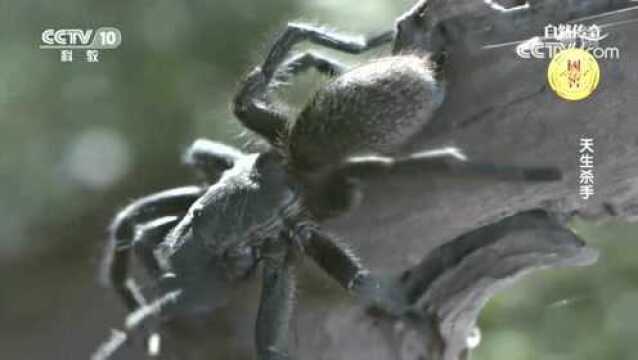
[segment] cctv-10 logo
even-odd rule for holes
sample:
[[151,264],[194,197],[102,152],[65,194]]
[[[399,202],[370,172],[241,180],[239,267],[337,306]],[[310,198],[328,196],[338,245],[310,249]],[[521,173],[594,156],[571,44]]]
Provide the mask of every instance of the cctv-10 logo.
[[73,50],[84,50],[84,54],[87,62],[98,62],[99,50],[114,49],[120,46],[122,39],[121,33],[118,28],[110,27],[101,27],[96,30],[90,29],[45,29],[41,35],[41,49],[56,49],[60,50],[60,58],[61,62],[73,62]]

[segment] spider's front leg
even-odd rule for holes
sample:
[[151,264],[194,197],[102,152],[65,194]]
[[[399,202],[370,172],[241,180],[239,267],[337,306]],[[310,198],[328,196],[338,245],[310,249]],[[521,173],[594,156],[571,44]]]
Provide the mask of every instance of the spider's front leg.
[[[143,197],[130,204],[115,217],[109,229],[109,241],[102,267],[102,282],[112,285],[129,310],[134,310],[141,306],[136,285],[133,280],[127,280],[130,254],[130,250],[134,242],[138,248],[142,249],[147,245],[153,245],[162,240],[173,224],[163,222],[157,223],[152,221],[167,216],[181,216],[190,206],[193,202],[203,194],[206,189],[198,186],[188,186],[164,191]],[[202,173],[207,183],[215,182],[224,171],[232,167],[235,161],[243,155],[239,150],[223,144],[204,139],[194,141],[185,154],[183,160],[189,166]],[[142,258],[146,258],[145,263],[151,266],[150,271],[155,268],[149,254],[142,254]],[[142,229],[136,242],[136,227],[148,222],[152,223]]]
[[188,186],[159,192],[139,199],[128,206],[116,216],[109,229],[109,241],[102,267],[102,281],[114,288],[129,310],[133,311],[141,305],[138,300],[131,282],[127,280],[129,269],[130,253],[135,236],[136,226],[164,216],[178,215],[186,211],[193,202],[202,195],[205,190],[198,186]]
[[[164,191],[139,199],[120,212],[111,225],[108,248],[104,258],[102,273],[103,281],[113,287],[131,313],[150,307],[142,291],[133,278],[128,277],[131,249],[135,250],[149,272],[155,275],[159,274],[159,268],[151,252],[155,245],[162,241],[164,237],[176,223],[190,205],[206,190],[197,186],[188,186]],[[93,354],[92,359],[97,360],[107,359],[122,345],[130,340],[126,335],[121,339],[122,334],[114,333],[112,337]],[[159,334],[151,331],[148,335],[147,342],[149,354],[154,352],[148,339],[154,336],[159,340]]]
[[288,60],[289,54],[294,45],[306,40],[329,48],[353,54],[358,54],[370,49],[390,42],[394,36],[394,31],[388,31],[372,37],[342,35],[325,29],[304,24],[290,23],[284,31],[275,42],[262,65],[248,75],[234,100],[234,112],[237,117],[245,126],[263,137],[271,144],[278,144],[278,138],[285,130],[288,124],[288,120],[284,113],[284,109],[279,108],[270,101],[268,94],[279,73],[284,72],[287,68],[293,75],[310,67],[314,67],[320,72],[332,75],[340,74],[343,68],[339,63],[328,58],[310,53],[306,53]]
[[162,217],[136,227],[136,233],[132,244],[136,255],[141,260],[145,267],[152,277],[156,277],[161,275],[161,269],[158,263],[154,252],[157,247],[164,239],[169,232],[178,224],[180,220],[185,214],[185,212],[172,216],[168,216]]

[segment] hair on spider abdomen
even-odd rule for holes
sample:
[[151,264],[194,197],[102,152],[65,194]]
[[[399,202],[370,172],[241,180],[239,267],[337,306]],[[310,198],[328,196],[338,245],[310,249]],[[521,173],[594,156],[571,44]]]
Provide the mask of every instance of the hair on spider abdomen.
[[437,74],[437,68],[428,56],[400,55],[377,59],[348,71],[333,80],[316,92],[314,96],[301,113],[290,131],[288,142],[290,160],[295,168],[320,168],[324,165],[334,164],[335,160],[366,153],[381,154],[390,154],[414,134],[427,125],[434,112],[444,99],[444,88]]

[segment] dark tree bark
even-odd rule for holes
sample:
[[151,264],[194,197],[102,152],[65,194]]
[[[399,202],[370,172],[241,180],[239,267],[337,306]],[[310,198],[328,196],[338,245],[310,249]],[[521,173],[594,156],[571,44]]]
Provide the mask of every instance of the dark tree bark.
[[[363,205],[347,216],[327,225],[329,229],[350,244],[374,272],[399,275],[410,269],[404,280],[425,290],[418,303],[426,315],[420,322],[384,317],[360,306],[307,260],[300,267],[298,300],[292,327],[293,352],[298,359],[436,359],[455,360],[467,357],[467,336],[474,326],[481,308],[493,295],[531,271],[550,267],[584,265],[593,262],[597,255],[563,226],[573,214],[596,218],[615,216],[630,221],[638,217],[638,122],[635,118],[637,96],[635,59],[638,54],[638,26],[629,23],[605,28],[611,34],[604,43],[621,48],[619,60],[600,60],[602,83],[590,99],[571,103],[558,98],[546,84],[547,60],[528,60],[517,57],[513,45],[487,49],[483,46],[541,36],[545,24],[556,24],[628,7],[631,2],[609,0],[533,1],[529,8],[503,13],[478,0],[431,1],[423,19],[417,20],[415,13],[404,16],[399,23],[404,36],[396,45],[405,50],[447,51],[445,70],[448,83],[447,99],[433,121],[403,150],[407,152],[455,144],[473,159],[499,163],[552,165],[560,167],[566,176],[562,181],[537,185],[444,178],[423,173],[389,179],[379,179],[367,184]],[[244,289],[237,289],[232,304],[215,312],[208,321],[183,320],[173,325],[178,353],[184,358],[230,358],[252,358],[252,337],[258,287],[250,284]],[[596,195],[584,201],[578,195],[578,150],[581,136],[595,139]],[[617,13],[582,22],[602,24],[627,20],[631,13]],[[218,322],[224,322],[232,333],[223,333]]]

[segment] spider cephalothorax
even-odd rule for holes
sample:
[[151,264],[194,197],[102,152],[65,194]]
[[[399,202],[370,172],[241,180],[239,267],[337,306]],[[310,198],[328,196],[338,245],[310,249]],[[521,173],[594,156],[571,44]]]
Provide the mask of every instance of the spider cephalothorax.
[[[400,317],[412,310],[409,298],[400,285],[381,282],[342,244],[321,229],[320,221],[338,215],[357,204],[359,179],[416,170],[447,173],[458,176],[476,176],[512,181],[551,181],[560,178],[559,170],[551,168],[533,168],[473,163],[456,148],[444,148],[397,157],[395,151],[413,135],[425,127],[444,97],[444,89],[428,54],[393,54],[349,70],[334,60],[311,52],[291,55],[289,50],[303,40],[350,53],[358,53],[393,41],[395,30],[371,37],[346,36],[303,24],[290,24],[270,50],[264,62],[246,77],[234,101],[234,112],[243,125],[267,141],[271,147],[263,153],[246,154],[232,147],[206,140],[195,141],[184,158],[206,178],[206,184],[169,190],[142,198],[121,211],[113,222],[109,251],[106,258],[107,277],[131,311],[126,327],[129,332],[160,315],[165,319],[180,313],[201,311],[214,307],[215,301],[209,290],[212,282],[232,284],[250,277],[261,265],[263,289],[256,329],[257,352],[260,359],[288,359],[287,336],[293,286],[292,267],[301,253],[311,258],[341,285],[375,308]],[[316,93],[294,123],[271,100],[273,83],[311,68],[334,78]],[[133,281],[127,279],[128,255],[133,248],[157,283],[159,298],[148,303]],[[95,353],[96,360],[108,357],[115,347],[111,342]]]

